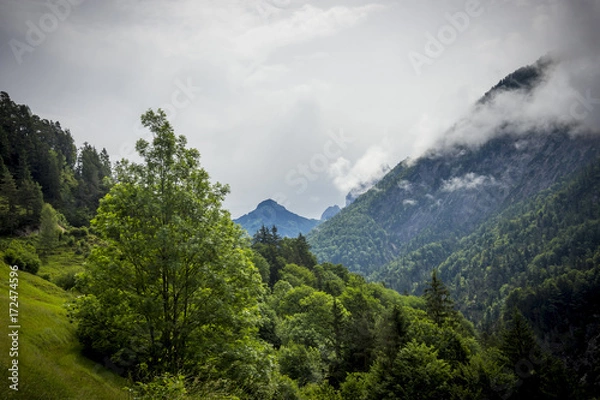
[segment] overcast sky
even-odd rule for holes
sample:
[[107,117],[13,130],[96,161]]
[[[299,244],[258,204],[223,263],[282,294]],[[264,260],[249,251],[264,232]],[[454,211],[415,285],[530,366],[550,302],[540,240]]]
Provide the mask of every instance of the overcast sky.
[[236,218],[271,197],[295,213],[317,218],[328,205],[343,205],[346,192],[379,171],[383,163],[392,166],[429,148],[492,86],[506,75],[554,50],[598,46],[594,27],[598,20],[598,1],[520,0],[319,0],[189,0],[169,1],[147,0],[51,0],[47,1],[1,0],[0,5],[0,90],[6,91],[15,102],[27,104],[40,117],[57,121],[71,132],[78,146],[86,141],[109,152],[113,161],[134,157],[133,145],[137,139],[148,136],[139,123],[139,116],[149,108],[165,108],[177,133],[187,136],[189,145],[200,150],[203,166],[214,180],[231,185],[231,192],[225,204]]

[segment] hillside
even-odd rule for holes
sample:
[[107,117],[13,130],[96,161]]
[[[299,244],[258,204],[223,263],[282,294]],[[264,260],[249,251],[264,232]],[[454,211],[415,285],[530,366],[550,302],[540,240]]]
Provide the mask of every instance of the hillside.
[[291,212],[273,200],[269,199],[258,204],[255,210],[236,219],[233,221],[239,224],[252,236],[263,226],[269,227],[276,226],[279,234],[283,237],[296,237],[300,234],[305,234],[319,224],[319,220],[306,218]]
[[[129,398],[123,388],[128,385],[126,380],[119,377],[103,365],[85,358],[81,353],[81,347],[75,335],[75,325],[68,320],[65,304],[74,298],[73,294],[64,290],[52,283],[29,273],[21,271],[18,274],[18,321],[20,325],[18,352],[19,380],[18,393],[11,391],[5,381],[0,387],[0,399],[50,400],[75,399],[124,399]],[[3,262],[4,253],[0,250],[0,301],[4,313],[8,313],[9,299],[9,266]],[[5,372],[11,360],[8,349],[10,345],[9,340],[0,340],[0,363]],[[66,268],[60,267],[54,271],[47,264],[39,270],[41,275],[53,275]],[[8,325],[3,323],[0,329],[1,337],[6,338],[9,332]],[[67,259],[77,258],[70,254],[65,254]]]
[[573,176],[528,199],[515,204],[481,224],[474,232],[459,239],[442,240],[425,243],[388,264],[372,276],[384,280],[399,291],[422,292],[423,283],[432,268],[438,268],[445,281],[449,282],[453,288],[461,309],[477,321],[491,323],[500,310],[489,310],[490,305],[500,306],[495,303],[516,287],[538,284],[551,277],[560,275],[572,269],[580,270],[597,269],[599,262],[597,253],[600,243],[598,220],[600,213],[598,194],[600,190],[600,165],[597,160]]

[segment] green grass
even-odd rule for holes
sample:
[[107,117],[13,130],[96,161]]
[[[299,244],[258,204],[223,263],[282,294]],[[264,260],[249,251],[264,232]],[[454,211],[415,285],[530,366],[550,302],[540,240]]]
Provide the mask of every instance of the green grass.
[[[8,336],[9,278],[9,266],[0,261],[0,341],[0,368],[3,372],[0,387],[0,399],[50,400],[55,399],[129,399],[127,392],[122,389],[128,385],[127,381],[98,364],[82,356],[80,346],[75,336],[75,326],[69,322],[64,306],[74,295],[39,277],[20,271],[18,275],[19,317],[19,391],[9,390],[8,369],[11,359],[9,355],[10,341]],[[49,276],[51,280],[68,271],[78,272],[82,270],[83,258],[68,252],[61,252],[49,257],[47,261],[40,269],[39,274]],[[4,258],[0,251],[0,259]]]
[[37,274],[39,277],[46,277],[53,282],[60,276],[65,274],[82,272],[84,269],[83,265],[85,261],[84,255],[77,255],[71,251],[64,250],[62,251],[58,251],[42,259],[42,264]]

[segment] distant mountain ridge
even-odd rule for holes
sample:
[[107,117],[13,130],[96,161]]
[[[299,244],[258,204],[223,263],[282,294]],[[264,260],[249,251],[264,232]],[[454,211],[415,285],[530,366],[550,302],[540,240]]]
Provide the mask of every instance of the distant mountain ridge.
[[234,221],[242,226],[250,235],[254,235],[263,225],[269,227],[276,226],[279,234],[284,237],[296,237],[300,234],[306,234],[321,222],[320,220],[306,218],[289,211],[283,206],[271,199],[267,199],[258,204],[255,210],[236,219]]

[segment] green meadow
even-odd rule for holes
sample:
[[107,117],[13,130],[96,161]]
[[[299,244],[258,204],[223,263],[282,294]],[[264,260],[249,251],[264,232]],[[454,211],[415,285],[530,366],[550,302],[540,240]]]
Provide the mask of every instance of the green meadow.
[[[40,268],[37,276],[22,271],[18,272],[18,322],[20,326],[18,340],[18,360],[19,374],[18,391],[10,389],[9,369],[13,358],[9,355],[11,344],[9,333],[9,278],[10,268],[6,263],[0,261],[0,310],[2,316],[0,328],[0,362],[3,377],[0,389],[0,399],[56,400],[73,399],[125,399],[129,397],[125,388],[127,381],[101,365],[90,360],[81,355],[81,348],[75,335],[75,326],[69,322],[65,305],[76,295],[62,289],[52,282],[61,276],[81,271],[83,258],[70,252],[61,252],[50,256]],[[5,255],[0,251],[0,260]]]

